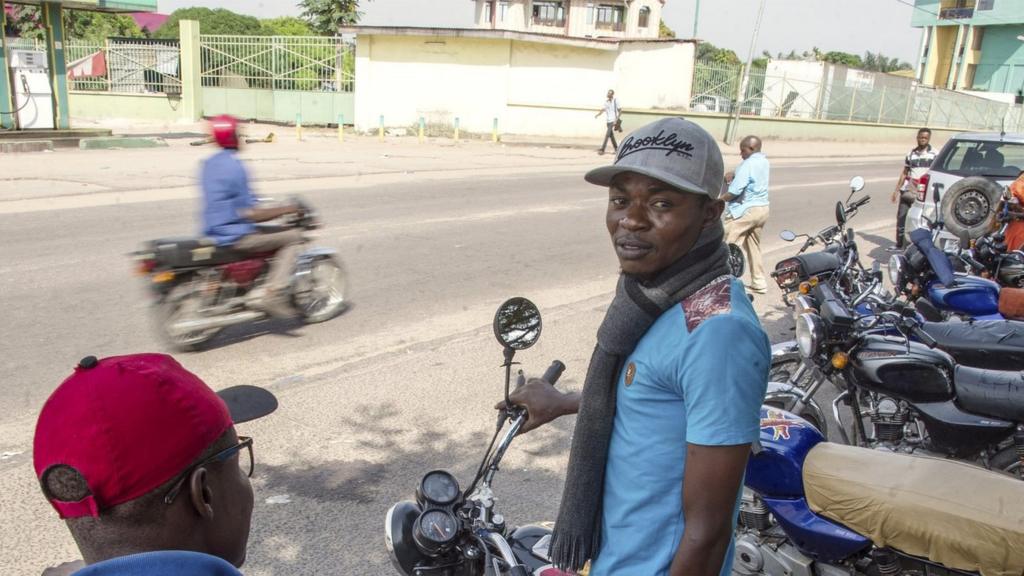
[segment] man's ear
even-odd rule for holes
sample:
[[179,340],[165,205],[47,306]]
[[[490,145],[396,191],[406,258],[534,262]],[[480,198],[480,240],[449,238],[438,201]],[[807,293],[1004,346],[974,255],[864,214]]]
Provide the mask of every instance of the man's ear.
[[212,491],[209,485],[209,474],[205,467],[199,467],[191,473],[188,481],[190,501],[194,509],[199,516],[205,519],[212,519],[214,515],[212,502],[213,496]]
[[724,203],[722,200],[714,199],[710,199],[704,202],[703,227],[706,227],[721,219],[724,209]]

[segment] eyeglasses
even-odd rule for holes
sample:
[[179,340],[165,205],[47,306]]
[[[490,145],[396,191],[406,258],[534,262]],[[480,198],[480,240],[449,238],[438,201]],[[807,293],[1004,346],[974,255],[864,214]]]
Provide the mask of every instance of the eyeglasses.
[[164,497],[165,504],[171,504],[182,489],[187,478],[197,469],[209,464],[225,462],[245,448],[248,453],[248,460],[239,455],[239,466],[247,477],[251,477],[254,470],[254,460],[252,446],[254,440],[250,437],[243,437],[239,436],[239,443],[223,450],[197,463],[186,470],[174,484]]

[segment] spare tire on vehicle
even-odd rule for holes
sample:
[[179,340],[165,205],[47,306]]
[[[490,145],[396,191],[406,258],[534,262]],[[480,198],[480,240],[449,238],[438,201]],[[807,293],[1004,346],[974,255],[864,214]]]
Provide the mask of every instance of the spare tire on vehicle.
[[1003,188],[995,182],[983,177],[975,176],[962,179],[954,184],[942,194],[940,210],[946,230],[959,237],[966,234],[973,240],[992,230],[995,223]]

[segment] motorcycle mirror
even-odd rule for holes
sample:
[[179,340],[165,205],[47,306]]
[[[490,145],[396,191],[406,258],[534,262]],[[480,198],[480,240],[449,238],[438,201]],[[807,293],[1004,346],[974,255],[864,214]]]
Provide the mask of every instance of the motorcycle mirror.
[[507,300],[499,307],[495,315],[493,324],[495,336],[505,349],[524,350],[534,345],[539,338],[542,328],[542,322],[540,313],[536,305],[526,298],[518,297]]
[[795,233],[788,229],[784,230],[780,233],[780,238],[785,241],[790,242],[794,241],[798,237]]
[[860,176],[856,176],[850,180],[850,186],[851,190],[855,193],[861,191],[865,186],[865,182],[864,178]]
[[846,221],[846,213],[845,208],[842,202],[836,202],[835,214],[836,220],[838,225],[842,226]]

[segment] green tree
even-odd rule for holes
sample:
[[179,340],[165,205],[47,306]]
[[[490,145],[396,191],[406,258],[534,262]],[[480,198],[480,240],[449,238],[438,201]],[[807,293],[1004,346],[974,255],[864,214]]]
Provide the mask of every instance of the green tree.
[[293,17],[278,17],[280,18],[265,19],[260,22],[262,35],[275,36],[308,36],[313,35],[312,29],[304,20]]
[[[125,15],[65,9],[63,13],[65,29],[65,34],[68,39],[81,40],[99,44],[109,37],[144,37],[143,32],[131,18]],[[41,39],[45,37],[45,32],[41,10],[37,6],[14,5],[8,25],[12,32],[23,38],[34,39]]]
[[702,42],[697,45],[696,56],[698,60],[720,64],[740,65],[741,61],[734,51],[727,49],[717,47],[709,42]]
[[199,22],[202,33],[207,34],[236,35],[260,35],[262,30],[260,21],[254,17],[242,15],[222,8],[214,9],[195,7],[175,10],[164,25],[157,32],[154,37],[168,39],[176,39],[180,35],[180,20],[194,20]]
[[306,20],[315,32],[326,35],[336,35],[340,27],[353,25],[357,23],[362,14],[358,9],[360,0],[300,0],[298,5],[302,10],[302,18]]
[[676,38],[676,33],[666,24],[664,20],[661,20],[659,26],[659,38],[668,38],[666,39]]
[[855,68],[862,68],[864,64],[860,56],[840,51],[830,51],[823,54],[821,60],[830,63],[843,65]]

